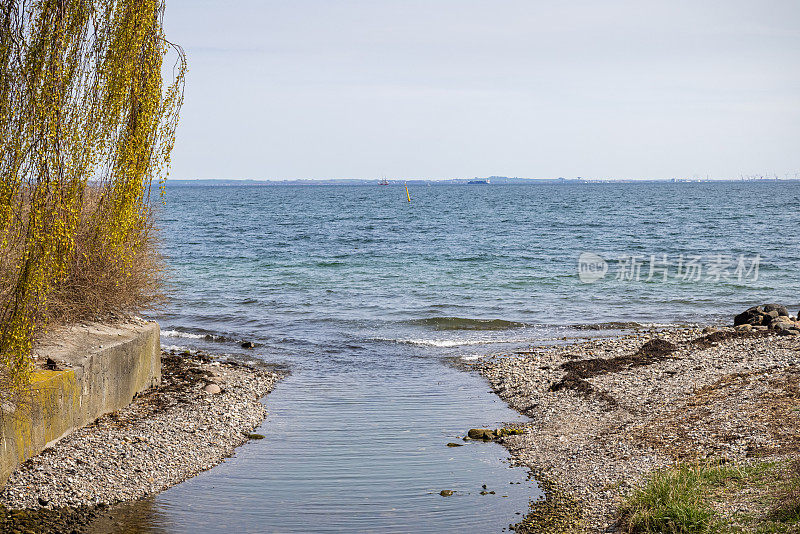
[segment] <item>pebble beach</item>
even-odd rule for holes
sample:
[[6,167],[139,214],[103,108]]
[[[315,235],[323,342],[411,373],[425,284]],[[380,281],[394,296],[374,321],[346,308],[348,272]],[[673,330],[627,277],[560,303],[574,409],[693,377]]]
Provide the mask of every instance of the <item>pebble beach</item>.
[[140,499],[164,490],[216,465],[233,454],[235,448],[258,436],[249,433],[266,418],[267,410],[260,401],[282,376],[271,369],[215,360],[202,354],[163,352],[162,357],[162,385],[146,392],[124,409],[105,415],[94,423],[75,432],[21,465],[11,476],[0,494],[0,504],[8,510],[70,507],[82,508]]
[[[514,458],[545,483],[549,495],[571,503],[575,529],[593,532],[613,532],[619,530],[617,509],[622,497],[651,471],[683,459],[720,458],[743,462],[785,458],[800,450],[796,411],[798,379],[800,375],[800,337],[772,332],[725,328],[676,328],[642,331],[617,337],[576,342],[564,345],[535,347],[512,354],[501,354],[470,364],[487,378],[493,390],[513,408],[532,418],[524,435],[502,438]],[[517,527],[518,532],[529,531],[524,523]]]

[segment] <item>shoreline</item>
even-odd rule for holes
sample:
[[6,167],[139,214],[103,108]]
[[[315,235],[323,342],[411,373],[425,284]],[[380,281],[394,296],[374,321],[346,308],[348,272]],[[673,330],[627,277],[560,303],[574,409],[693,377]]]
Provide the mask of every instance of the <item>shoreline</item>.
[[0,510],[5,512],[4,527],[9,530],[33,523],[37,529],[85,526],[110,505],[138,500],[165,490],[221,463],[254,435],[249,434],[268,416],[262,400],[286,373],[266,366],[252,366],[230,361],[217,361],[202,353],[163,351],[162,356],[163,384],[140,395],[128,407],[105,415],[93,423],[76,431],[18,467],[0,493]]
[[[619,532],[618,512],[621,500],[655,471],[682,461],[713,459],[746,464],[787,459],[800,450],[799,425],[763,417],[765,396],[784,407],[797,392],[783,391],[800,378],[800,336],[777,336],[775,332],[727,328],[671,326],[538,346],[474,360],[450,359],[451,364],[463,370],[480,372],[496,395],[532,421],[515,425],[526,429],[524,434],[497,439],[508,449],[513,463],[527,468],[548,498],[532,503],[527,517],[514,528],[519,532]],[[261,400],[286,373],[269,367],[214,360],[203,353],[163,351],[164,383],[140,396],[130,406],[99,419],[22,464],[0,493],[0,530],[81,531],[114,511],[114,504],[136,501],[158,493],[224,461],[268,415]]]
[[531,418],[525,434],[501,439],[514,461],[542,480],[548,500],[533,504],[526,519],[515,527],[517,532],[611,532],[619,532],[619,504],[654,471],[681,462],[715,458],[742,464],[787,460],[800,449],[796,418],[788,424],[786,407],[797,401],[791,388],[800,374],[800,340],[795,336],[778,336],[771,332],[753,332],[725,328],[677,328],[672,327],[559,345],[536,346],[527,351],[496,355],[463,364],[486,377],[493,391],[515,410]]

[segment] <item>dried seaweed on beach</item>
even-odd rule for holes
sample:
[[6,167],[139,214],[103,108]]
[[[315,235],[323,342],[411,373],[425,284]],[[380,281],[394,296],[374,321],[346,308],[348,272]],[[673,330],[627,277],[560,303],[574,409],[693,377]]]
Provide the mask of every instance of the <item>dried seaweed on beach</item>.
[[675,344],[662,339],[656,338],[645,343],[635,354],[608,358],[597,358],[569,361],[561,365],[563,369],[579,378],[585,379],[609,373],[615,373],[632,368],[647,365],[661,361],[670,355],[678,348]]

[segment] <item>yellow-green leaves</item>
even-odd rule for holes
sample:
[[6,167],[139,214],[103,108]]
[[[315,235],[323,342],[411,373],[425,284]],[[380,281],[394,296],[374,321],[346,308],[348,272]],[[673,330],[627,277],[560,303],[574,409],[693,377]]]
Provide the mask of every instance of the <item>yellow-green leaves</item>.
[[[27,384],[32,339],[47,303],[47,295],[68,276],[80,224],[97,234],[90,240],[97,253],[112,258],[123,273],[142,248],[141,229],[149,218],[149,193],[153,179],[160,184],[166,176],[179,109],[182,103],[185,62],[181,49],[166,42],[162,26],[163,0],[8,0],[0,8],[0,263],[0,381],[0,387],[18,388]],[[179,56],[175,77],[166,88],[161,73],[163,58],[170,49]],[[87,198],[92,196],[91,211],[87,216]]]

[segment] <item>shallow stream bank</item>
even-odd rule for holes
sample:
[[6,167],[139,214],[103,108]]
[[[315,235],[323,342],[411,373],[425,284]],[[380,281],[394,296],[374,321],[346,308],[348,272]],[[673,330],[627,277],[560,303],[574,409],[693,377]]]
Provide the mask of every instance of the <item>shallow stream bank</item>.
[[[165,352],[162,356],[162,385],[143,393],[129,406],[102,417],[92,424],[69,435],[41,454],[26,461],[12,474],[0,495],[0,504],[9,509],[48,509],[38,516],[45,522],[35,530],[43,530],[48,518],[58,518],[58,524],[63,524],[70,510],[52,511],[62,507],[77,507],[72,518],[78,522],[95,515],[92,507],[143,498],[163,490],[214,466],[232,454],[234,449],[249,440],[247,434],[264,419],[267,410],[260,401],[280,378],[279,374],[267,368],[248,367],[235,363],[214,361],[202,355],[180,355]],[[7,521],[29,521],[36,518],[35,512],[7,514]]]

